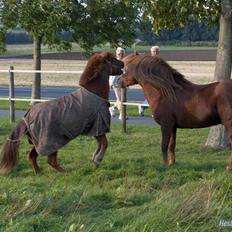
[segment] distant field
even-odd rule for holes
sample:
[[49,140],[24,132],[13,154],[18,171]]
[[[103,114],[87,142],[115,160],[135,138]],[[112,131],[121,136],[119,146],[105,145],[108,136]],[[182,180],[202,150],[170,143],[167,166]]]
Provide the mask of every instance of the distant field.
[[[187,79],[189,79],[195,83],[210,83],[213,79],[213,74],[215,66],[215,62],[211,61],[203,61],[199,62],[195,61],[169,61],[170,65],[177,69],[186,76]],[[46,70],[65,71],[63,70],[72,71],[79,71],[83,70],[86,64],[86,60],[42,60],[42,70]],[[49,86],[77,86],[79,79],[80,75],[76,74],[42,74],[42,85]],[[10,59],[12,60],[4,59],[0,59],[0,69],[8,70],[9,66],[13,65],[15,69],[32,70],[33,68],[32,59]],[[33,76],[33,74],[29,74],[15,73],[15,81],[16,85],[31,85]],[[0,85],[8,85],[8,73],[0,73]]]
[[[216,49],[212,47],[189,47],[167,46],[161,46],[160,56],[169,62],[173,67],[177,69],[186,76],[186,78],[196,83],[207,83],[212,82],[215,65],[216,53]],[[86,58],[80,53],[81,51],[80,47],[74,44],[73,47],[72,52],[58,53],[53,53],[57,50],[50,50],[46,47],[41,48],[43,52],[42,61],[42,70],[71,71],[79,71],[83,70],[86,64]],[[29,70],[33,70],[32,55],[32,45],[12,45],[8,47],[7,53],[0,57],[0,69],[8,70],[9,66],[13,65],[15,69]],[[42,74],[42,85],[49,86],[76,86],[78,83],[80,75],[74,74]],[[32,74],[15,74],[15,81],[16,85],[31,85],[33,76]],[[150,46],[137,46],[134,48],[128,49],[126,53],[131,53],[134,49],[149,53]],[[0,85],[8,85],[8,73],[0,73]],[[95,48],[95,51],[103,50],[108,51],[113,51],[112,48],[106,46],[103,48]]]
[[[21,55],[25,55],[32,54],[33,52],[33,45],[31,44],[27,44],[25,45],[7,45],[7,51],[4,53],[0,53],[0,57],[3,56]],[[215,47],[209,47],[195,46],[191,47],[187,46],[179,46],[169,45],[171,46],[166,45],[162,46],[162,44],[160,47],[162,51],[181,51],[186,50],[190,51],[195,50],[215,50]],[[126,48],[127,52],[130,52],[134,50],[145,51],[149,51],[151,46],[140,46],[134,46],[130,48]],[[96,47],[95,46],[94,51],[113,51],[115,50],[111,47],[106,45],[107,46],[101,47]],[[42,46],[42,53],[53,53],[58,51],[55,49],[50,49],[46,46]],[[82,50],[77,44],[72,44],[72,48],[71,52],[83,52],[83,48]],[[63,52],[58,52],[61,53]]]

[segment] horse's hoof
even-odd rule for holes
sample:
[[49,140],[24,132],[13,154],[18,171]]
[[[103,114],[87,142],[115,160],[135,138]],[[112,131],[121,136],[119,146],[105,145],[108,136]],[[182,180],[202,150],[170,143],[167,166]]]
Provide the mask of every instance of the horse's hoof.
[[33,168],[34,174],[37,175],[41,172],[41,170],[38,166],[37,168]]
[[60,166],[55,165],[55,166],[50,165],[55,169],[55,170],[61,173],[65,173],[65,169]]
[[169,160],[168,166],[173,166],[175,163],[175,161],[171,160]]
[[96,160],[93,160],[93,162],[96,168],[98,168],[100,166],[100,162]]

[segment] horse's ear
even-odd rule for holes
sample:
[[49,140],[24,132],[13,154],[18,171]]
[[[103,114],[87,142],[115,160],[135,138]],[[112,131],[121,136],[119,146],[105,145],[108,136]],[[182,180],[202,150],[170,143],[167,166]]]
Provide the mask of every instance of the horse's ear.
[[110,61],[110,60],[112,57],[112,53],[108,52],[105,52],[103,56],[105,62],[106,61]]
[[99,77],[98,76],[100,75],[100,67],[99,67],[102,63],[104,59],[103,58],[101,53],[97,53],[96,56],[95,62],[95,66],[92,70],[92,75],[87,79],[92,80],[94,79]]

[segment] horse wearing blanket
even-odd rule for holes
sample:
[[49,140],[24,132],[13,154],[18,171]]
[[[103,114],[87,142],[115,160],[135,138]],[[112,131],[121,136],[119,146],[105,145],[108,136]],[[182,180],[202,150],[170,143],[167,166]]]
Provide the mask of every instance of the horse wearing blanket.
[[118,75],[122,74],[123,62],[117,60],[113,54],[105,52],[106,53],[97,53],[90,58],[84,71],[80,78],[79,84],[80,88],[71,94],[57,99],[42,103],[35,104],[24,116],[9,136],[1,151],[0,166],[0,173],[3,174],[12,170],[17,163],[18,159],[19,141],[25,133],[33,147],[28,156],[36,175],[39,171],[39,167],[37,163],[38,154],[47,155],[48,163],[58,171],[63,172],[64,170],[59,164],[57,160],[57,151],[71,140],[75,138],[79,135],[83,135],[94,136],[98,142],[97,148],[93,155],[92,160],[97,167],[103,159],[107,146],[107,139],[105,134],[110,131],[110,121],[109,104],[108,100],[109,96],[109,85],[108,83],[109,75]]

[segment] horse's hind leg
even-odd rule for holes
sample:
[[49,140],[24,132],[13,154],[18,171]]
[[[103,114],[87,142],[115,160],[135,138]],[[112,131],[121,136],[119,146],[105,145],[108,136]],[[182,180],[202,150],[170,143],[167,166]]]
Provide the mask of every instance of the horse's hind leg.
[[108,143],[107,139],[105,135],[101,135],[103,136],[97,136],[95,137],[98,143],[98,146],[95,152],[93,157],[93,161],[96,167],[97,167],[101,164],[100,163],[103,159],[104,155],[108,145]]
[[57,160],[57,152],[56,152],[52,154],[51,154],[48,156],[48,160],[47,161],[49,165],[50,165],[58,171],[60,172],[64,172],[65,171],[59,164]]
[[28,156],[28,158],[31,163],[34,173],[37,174],[39,173],[40,169],[37,163],[37,160],[38,154],[35,149],[35,147],[33,147]]
[[[223,122],[223,124],[225,127],[227,134],[231,147],[232,149],[232,120],[227,120],[229,121]],[[231,155],[226,167],[226,170],[231,171],[232,171],[232,152]]]
[[[226,170],[231,171],[232,171],[232,152],[231,155],[227,164]],[[231,127],[228,131],[227,129],[227,133],[230,143],[232,149],[232,129]]]
[[174,165],[175,163],[175,153],[176,137],[176,127],[174,127],[170,138],[169,145],[170,158],[169,159],[169,166]]
[[168,153],[167,153],[170,140],[172,132],[172,127],[169,125],[161,125],[162,137],[162,146],[161,144],[163,159],[163,163],[166,167],[168,164]]

